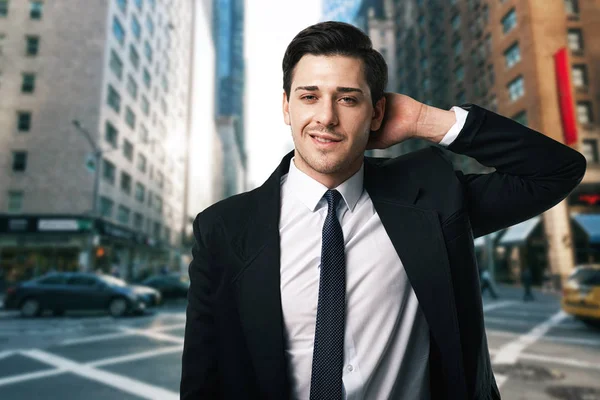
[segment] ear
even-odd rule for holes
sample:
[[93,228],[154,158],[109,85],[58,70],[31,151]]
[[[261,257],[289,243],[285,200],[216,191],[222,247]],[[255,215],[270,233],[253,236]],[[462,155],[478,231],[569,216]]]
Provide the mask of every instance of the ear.
[[372,131],[378,131],[381,126],[385,112],[386,104],[386,99],[385,94],[375,105],[373,112],[370,129]]
[[291,125],[290,117],[289,112],[289,102],[286,94],[284,90],[283,95],[283,100],[282,107],[283,111],[284,121],[286,125]]

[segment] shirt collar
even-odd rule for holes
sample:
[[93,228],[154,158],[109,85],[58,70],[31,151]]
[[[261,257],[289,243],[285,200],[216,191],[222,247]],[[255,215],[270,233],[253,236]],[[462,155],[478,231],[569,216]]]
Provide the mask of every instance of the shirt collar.
[[[287,183],[290,187],[292,193],[298,199],[314,213],[328,188],[298,169],[295,164],[293,157],[290,162],[290,166],[287,178]],[[364,171],[364,162],[360,169],[351,177],[335,188],[342,196],[349,210],[353,211],[363,191]]]

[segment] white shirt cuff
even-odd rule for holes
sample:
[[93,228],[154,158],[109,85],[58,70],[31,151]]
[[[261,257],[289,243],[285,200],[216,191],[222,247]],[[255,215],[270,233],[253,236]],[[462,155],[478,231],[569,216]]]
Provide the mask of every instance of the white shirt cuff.
[[444,147],[447,147],[453,143],[464,126],[469,112],[459,107],[455,106],[450,109],[455,112],[456,121],[440,142],[439,144]]

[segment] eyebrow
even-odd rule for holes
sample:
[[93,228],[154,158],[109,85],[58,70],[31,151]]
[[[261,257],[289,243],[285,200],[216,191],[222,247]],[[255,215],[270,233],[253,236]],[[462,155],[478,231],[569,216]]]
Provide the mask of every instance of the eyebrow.
[[[356,92],[363,94],[362,90],[358,88],[346,87],[338,87],[335,89],[339,92],[347,93]],[[318,86],[298,86],[300,87],[296,87],[295,91],[301,90],[312,91],[317,91],[319,90]]]

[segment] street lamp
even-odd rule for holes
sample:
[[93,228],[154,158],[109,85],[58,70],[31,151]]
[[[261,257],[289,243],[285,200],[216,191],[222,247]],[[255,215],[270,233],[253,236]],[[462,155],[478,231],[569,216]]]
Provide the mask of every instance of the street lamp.
[[79,120],[73,120],[72,123],[75,127],[88,141],[93,151],[95,165],[94,170],[94,182],[92,204],[92,216],[93,220],[91,230],[91,236],[88,244],[87,255],[87,267],[88,271],[91,270],[94,244],[94,240],[97,234],[96,227],[96,220],[99,216],[98,207],[98,202],[99,180],[100,175],[99,171],[102,155],[113,150],[105,150],[101,149],[93,138],[89,131],[85,129]]

